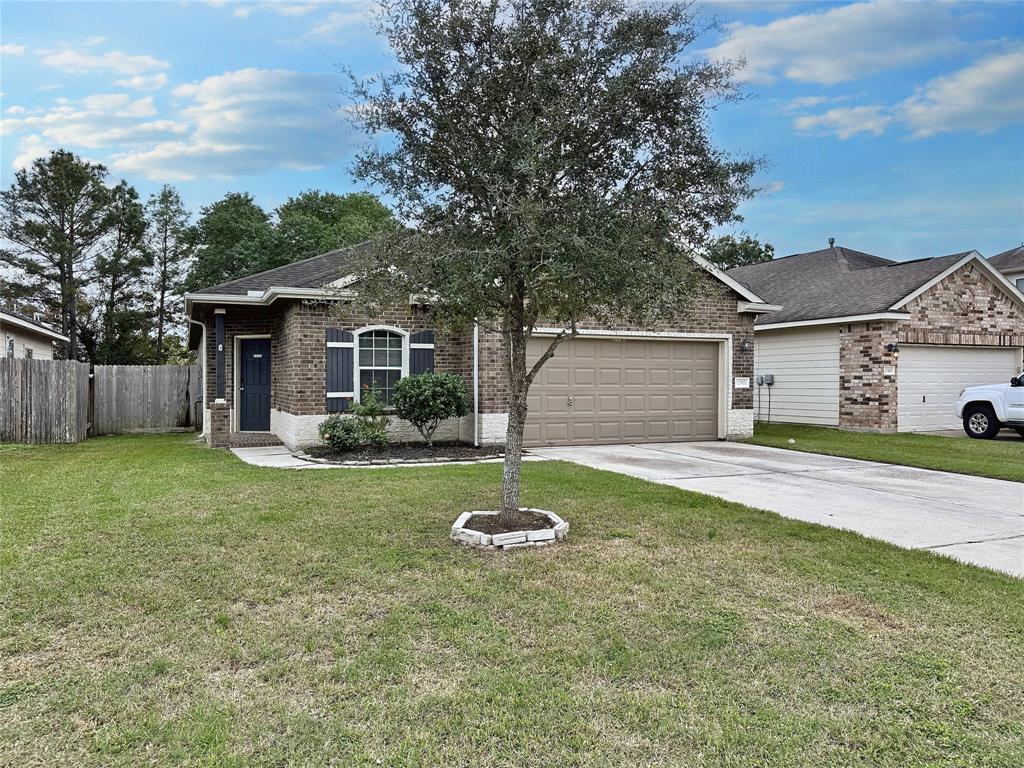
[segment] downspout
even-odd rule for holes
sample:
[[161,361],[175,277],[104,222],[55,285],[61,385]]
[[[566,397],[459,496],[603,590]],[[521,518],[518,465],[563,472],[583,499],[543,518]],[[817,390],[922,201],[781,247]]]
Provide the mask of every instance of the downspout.
[[480,431],[479,396],[479,325],[474,322],[473,341],[473,390],[474,412],[474,447],[479,447]]
[[201,415],[203,428],[199,437],[205,437],[205,429],[206,421],[205,417],[207,390],[207,352],[206,348],[207,336],[207,328],[204,322],[188,318],[188,323],[199,325],[201,329],[200,359],[201,367],[203,413]]

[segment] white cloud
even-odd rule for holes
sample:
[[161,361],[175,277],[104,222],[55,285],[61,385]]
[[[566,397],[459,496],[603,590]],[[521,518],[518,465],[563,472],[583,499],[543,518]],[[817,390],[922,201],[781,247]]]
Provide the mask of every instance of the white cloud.
[[128,147],[147,146],[186,134],[188,130],[187,124],[169,119],[148,119],[156,116],[156,109],[151,96],[134,100],[124,94],[95,94],[76,101],[57,99],[52,108],[27,110],[15,116],[0,120],[0,135],[24,134],[19,141],[19,154],[14,167],[21,167],[49,147],[64,146],[93,148],[114,147],[122,150]]
[[15,44],[0,44],[0,55],[8,55],[13,56],[24,55],[27,46]]
[[[932,79],[910,97],[894,105],[866,105],[831,109],[816,115],[807,114],[796,116],[794,126],[800,131],[833,134],[843,140],[861,134],[880,135],[892,126],[901,125],[910,131],[913,138],[924,138],[940,133],[970,132],[988,133],[1007,125],[1024,122],[1024,46],[1017,46],[1012,49],[989,55],[955,72]],[[793,108],[817,106],[827,101],[814,96],[789,101]]]
[[85,39],[83,43],[86,47],[91,47],[102,44],[108,40],[108,38],[104,36],[92,36]]
[[932,79],[919,92],[900,104],[901,118],[918,138],[945,132],[970,132],[987,133],[1009,124],[1018,123],[1024,120],[1024,45],[1009,51],[991,55],[951,74]]
[[5,110],[7,114],[14,115],[23,114],[27,111],[25,107],[16,105],[10,107]]
[[72,74],[82,74],[98,72],[112,72],[116,74],[131,76],[157,69],[168,69],[168,62],[146,55],[131,55],[116,50],[100,54],[87,53],[68,49],[57,51],[40,51],[41,56],[40,61],[45,65]]
[[139,90],[156,90],[162,87],[167,83],[168,79],[166,75],[162,73],[157,73],[151,76],[143,75],[138,75],[125,79],[115,81],[115,84]]
[[335,77],[282,70],[244,69],[212,77],[176,88],[173,95],[190,101],[178,114],[177,121],[188,124],[189,130],[185,136],[113,155],[110,164],[121,173],[138,173],[157,180],[184,180],[206,177],[226,178],[265,171],[273,168],[310,169],[323,167],[346,156],[352,147],[351,133],[343,122],[341,112],[330,105],[337,99]]
[[882,135],[893,119],[884,106],[876,105],[865,105],[864,106],[833,108],[819,115],[806,115],[795,118],[794,124],[798,130],[810,132],[820,132],[834,134],[844,140],[863,133]]
[[41,92],[48,92],[57,90],[61,88],[63,84],[59,83],[55,83],[53,84],[47,84],[41,85],[35,88],[36,91]]
[[34,160],[47,154],[52,150],[52,145],[40,136],[36,135],[30,135],[19,141],[17,153],[12,162],[12,167],[16,170],[20,170],[29,166]]
[[799,81],[832,85],[944,55],[962,48],[955,36],[956,24],[950,5],[924,2],[888,2],[876,0],[829,8],[823,11],[812,11],[775,20],[763,26],[737,22],[727,26],[728,36],[715,47],[705,52],[713,59],[746,59],[747,66],[739,75],[739,79],[768,84],[781,77]]

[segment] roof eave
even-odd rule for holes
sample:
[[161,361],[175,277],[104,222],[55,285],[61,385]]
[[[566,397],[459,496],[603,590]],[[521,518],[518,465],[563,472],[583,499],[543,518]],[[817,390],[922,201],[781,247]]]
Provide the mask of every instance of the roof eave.
[[884,321],[902,321],[912,317],[908,312],[883,312],[854,315],[819,318],[771,323],[755,324],[755,331],[772,330],[810,326],[826,325],[859,322]]
[[251,295],[231,294],[195,293],[186,293],[184,297],[187,315],[191,315],[193,305],[197,303],[208,304],[250,306],[266,306],[279,299],[335,299],[340,300],[352,298],[355,294],[351,291],[340,288],[331,290],[320,288],[311,289],[280,286],[272,286],[259,293],[253,291]]
[[14,325],[31,332],[46,336],[53,340],[67,343],[70,342],[69,337],[33,322],[24,320],[23,319],[5,312],[0,312],[0,321]]
[[715,265],[703,257],[697,254],[690,254],[690,257],[700,266],[721,282],[741,296],[749,303],[767,306],[772,306],[744,285],[728,275]]

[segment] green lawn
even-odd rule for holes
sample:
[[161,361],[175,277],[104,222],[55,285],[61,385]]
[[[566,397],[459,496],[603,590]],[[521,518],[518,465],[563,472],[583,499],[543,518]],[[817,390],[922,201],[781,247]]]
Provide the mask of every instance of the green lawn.
[[830,428],[790,424],[773,424],[757,423],[752,443],[774,447],[965,474],[1024,482],[1024,441],[1014,436],[1006,440],[976,440],[943,436],[906,433],[890,434],[856,433]]
[[0,766],[57,766],[1007,766],[1024,766],[1024,582],[939,558],[800,523],[698,495],[562,463],[530,463],[524,467],[525,502],[554,509],[572,522],[565,545],[496,555],[457,548],[446,539],[451,522],[462,510],[494,506],[501,466],[305,471],[258,469],[174,435],[94,439],[78,446],[0,446]]

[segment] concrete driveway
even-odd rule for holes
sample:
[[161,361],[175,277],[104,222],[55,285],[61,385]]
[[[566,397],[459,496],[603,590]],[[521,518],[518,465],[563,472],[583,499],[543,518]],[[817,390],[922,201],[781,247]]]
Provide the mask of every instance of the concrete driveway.
[[616,472],[683,489],[709,494],[795,519],[845,529],[911,549],[925,549],[1024,578],[1024,484],[738,443],[715,442],[530,449],[532,454]]

